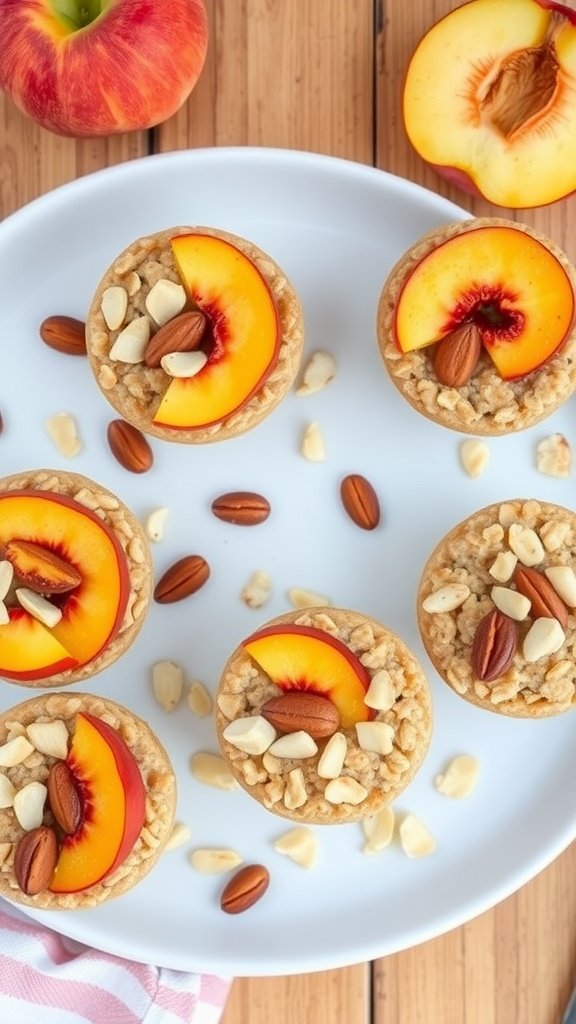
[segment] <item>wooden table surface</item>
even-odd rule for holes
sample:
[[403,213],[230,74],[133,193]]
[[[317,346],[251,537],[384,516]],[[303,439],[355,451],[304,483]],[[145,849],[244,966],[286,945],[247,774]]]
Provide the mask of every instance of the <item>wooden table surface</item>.
[[[254,145],[288,147],[335,155],[383,168],[443,193],[478,214],[503,213],[482,202],[471,201],[439,180],[410,148],[403,131],[400,112],[401,83],[409,55],[425,29],[457,4],[452,0],[206,0],[212,35],[206,67],[190,101],[175,117],[155,130],[102,141],[70,141],[48,134],[20,115],[8,100],[0,98],[0,218],[56,186],[94,170],[153,152],[218,145]],[[267,979],[243,979],[235,982],[222,1024],[560,1024],[563,1006],[576,979],[576,848],[575,844],[534,880],[490,912],[438,939],[377,962],[319,974]],[[547,209],[517,214],[518,218],[542,228],[576,260],[576,201],[574,197]]]

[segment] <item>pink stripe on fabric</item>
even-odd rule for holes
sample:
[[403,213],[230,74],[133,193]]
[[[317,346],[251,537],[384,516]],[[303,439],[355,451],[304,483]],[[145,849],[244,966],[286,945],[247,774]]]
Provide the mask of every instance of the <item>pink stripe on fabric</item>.
[[[67,980],[59,980],[52,976],[46,977],[23,962],[3,955],[0,961],[0,991],[35,1004],[53,1007],[83,1015],[94,1024],[99,1024],[106,1018],[115,1024],[139,1024],[141,1018],[130,1011],[125,1004],[108,991],[93,984]],[[92,1016],[95,1011],[99,1016]]]
[[76,956],[81,958],[83,962],[90,961],[99,964],[110,964],[121,968],[134,977],[139,983],[150,998],[154,998],[158,982],[158,971],[156,967],[124,959],[115,955],[91,948],[86,947]]
[[183,991],[179,991],[162,984],[159,984],[156,994],[155,1001],[159,1008],[169,1011],[180,1018],[184,1024],[189,1024],[198,1001],[195,993]]
[[75,959],[77,955],[68,951],[57,934],[51,931],[40,928],[33,928],[29,925],[5,914],[0,911],[0,928],[20,934],[33,935],[38,942],[42,944],[55,965],[61,965]]
[[232,979],[227,980],[217,976],[209,975],[201,975],[199,999],[206,1003],[218,1006],[225,1005]]

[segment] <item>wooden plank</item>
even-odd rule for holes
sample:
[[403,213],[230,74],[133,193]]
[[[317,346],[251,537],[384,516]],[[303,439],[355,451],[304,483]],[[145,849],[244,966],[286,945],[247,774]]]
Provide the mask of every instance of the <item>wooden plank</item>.
[[420,39],[433,23],[445,15],[457,5],[451,0],[411,0],[402,4],[391,0],[375,0],[377,8],[376,79],[376,162],[377,166],[412,180],[450,199],[476,216],[501,216],[518,220],[536,226],[559,244],[572,260],[576,262],[576,196],[537,210],[505,210],[473,197],[448,183],[422,160],[411,146],[404,129],[402,115],[402,88],[408,62]]
[[373,163],[373,116],[372,93],[373,57],[373,0],[234,0],[207,0],[211,37],[207,63],[198,85],[184,108],[157,131],[157,148],[162,150],[213,145],[251,145],[294,148],[336,155],[368,163]]
[[262,979],[237,979],[234,983],[221,1024],[370,1024],[370,965],[359,965],[341,970],[314,974]]
[[20,112],[6,96],[0,92],[0,219],[42,194],[58,186],[92,171],[144,155],[148,152],[148,137],[146,132],[136,133],[104,139],[84,140],[61,138],[37,126]]
[[[454,1020],[462,1024],[558,1024],[576,974],[573,962],[576,942],[576,847],[572,847],[538,878],[490,912],[463,927],[425,945],[375,963],[375,1001],[374,1024],[439,1024]],[[512,217],[538,227],[562,246],[572,259],[576,259],[576,201],[574,197],[540,210],[511,212],[470,197],[447,183],[415,154],[403,129],[401,109],[402,85],[409,57],[426,29],[456,6],[452,0],[414,0],[402,4],[384,0],[377,0],[376,77],[376,164],[446,196],[476,215]]]

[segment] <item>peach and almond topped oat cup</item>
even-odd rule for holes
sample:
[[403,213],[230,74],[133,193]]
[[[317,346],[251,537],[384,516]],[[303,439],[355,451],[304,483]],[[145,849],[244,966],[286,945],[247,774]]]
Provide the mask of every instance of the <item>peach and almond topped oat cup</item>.
[[273,410],[292,386],[301,360],[303,344],[303,317],[298,297],[282,269],[252,242],[213,227],[174,227],[134,241],[115,260],[98,285],[87,318],[87,352],[98,385],[109,402],[134,426],[161,439],[193,444],[219,441],[236,436],[255,426]]
[[457,693],[478,706],[506,715],[536,718],[558,714],[576,706],[576,572],[576,514],[566,508],[542,501],[517,499],[493,504],[476,512],[455,527],[439,542],[422,572],[417,601],[419,626],[425,647],[438,673]]
[[151,597],[152,564],[147,538],[135,516],[113,493],[85,476],[60,470],[41,470],[24,472],[0,479],[0,678],[27,686],[48,687],[67,685],[90,677],[110,665],[128,649],[143,624]]
[[329,607],[285,614],[266,624],[234,650],[224,669],[217,694],[216,725],[222,753],[234,776],[250,795],[275,814],[308,824],[331,824],[355,821],[376,814],[403,790],[418,770],[428,749],[433,724],[428,683],[416,658],[398,636],[371,618],[357,612]]
[[563,252],[551,241],[532,227],[499,218],[482,218],[441,226],[417,241],[392,268],[380,296],[377,318],[378,341],[383,361],[394,385],[418,412],[444,426],[472,434],[497,435],[527,428],[553,413],[576,389],[576,272]]
[[0,894],[14,901],[41,909],[84,909],[119,895],[134,886],[154,865],[171,833],[176,800],[176,780],[165,750],[146,723],[122,706],[100,696],[68,692],[43,694],[14,707],[0,716]]

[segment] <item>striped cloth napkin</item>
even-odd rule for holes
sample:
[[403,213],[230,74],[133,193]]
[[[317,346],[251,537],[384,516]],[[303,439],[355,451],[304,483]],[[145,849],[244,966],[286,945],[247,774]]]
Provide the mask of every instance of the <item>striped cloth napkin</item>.
[[5,900],[0,905],[0,1024],[218,1024],[229,991],[230,979],[218,976],[192,974],[144,965],[86,947],[32,921]]

